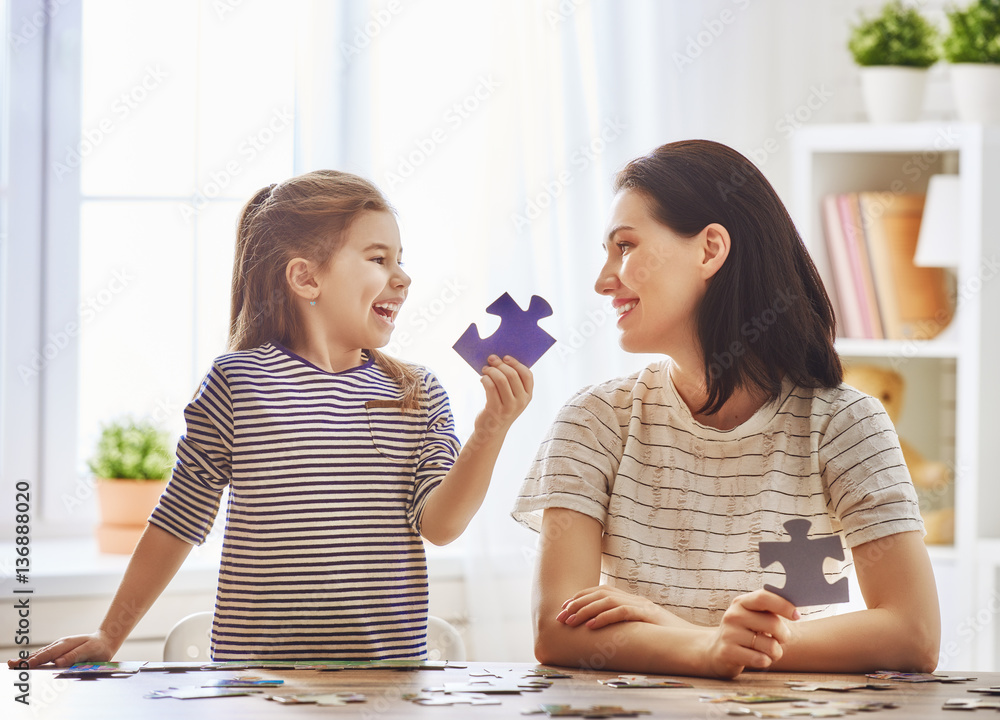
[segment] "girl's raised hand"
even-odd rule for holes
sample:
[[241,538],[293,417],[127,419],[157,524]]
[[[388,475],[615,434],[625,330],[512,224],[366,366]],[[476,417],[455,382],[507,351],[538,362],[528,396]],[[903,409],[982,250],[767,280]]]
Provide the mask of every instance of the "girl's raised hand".
[[497,434],[504,435],[515,420],[527,406],[532,396],[533,384],[533,376],[529,368],[509,355],[502,359],[493,354],[488,359],[489,365],[483,368],[481,380],[486,393],[486,406],[475,420],[475,431],[490,437]]
[[667,626],[671,624],[671,614],[662,607],[650,600],[607,585],[601,585],[580,591],[564,603],[556,620],[572,627],[583,625],[591,629],[596,629],[619,622],[632,621],[640,621]]
[[744,668],[766,669],[783,656],[783,647],[790,639],[791,633],[786,620],[798,620],[800,615],[792,603],[769,591],[763,589],[736,597],[725,613],[719,627],[714,629],[706,654],[706,666],[709,673],[716,676],[728,678],[736,677]]

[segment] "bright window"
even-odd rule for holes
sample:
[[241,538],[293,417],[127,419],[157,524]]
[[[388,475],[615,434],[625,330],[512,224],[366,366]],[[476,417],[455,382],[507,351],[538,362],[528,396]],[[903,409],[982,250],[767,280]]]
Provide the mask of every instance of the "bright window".
[[154,416],[175,436],[183,431],[182,411],[214,357],[225,351],[235,227],[240,207],[259,187],[292,175],[294,146],[296,5],[283,3],[214,3],[183,0],[167,3],[137,3],[126,0],[102,0],[83,3],[81,145],[67,148],[61,159],[68,182],[79,172],[80,224],[78,468],[83,473],[101,423],[124,413]]

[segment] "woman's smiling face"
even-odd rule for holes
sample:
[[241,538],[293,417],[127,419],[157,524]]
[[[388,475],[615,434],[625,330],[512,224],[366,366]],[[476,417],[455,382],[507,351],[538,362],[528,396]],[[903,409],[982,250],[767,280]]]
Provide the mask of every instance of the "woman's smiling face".
[[703,250],[696,238],[682,237],[658,221],[651,213],[646,199],[640,192],[624,189],[617,194],[611,206],[611,215],[604,241],[607,259],[595,284],[595,291],[610,298],[617,315],[621,347],[630,352],[676,353],[688,343],[697,341],[696,311],[708,285],[700,269]]

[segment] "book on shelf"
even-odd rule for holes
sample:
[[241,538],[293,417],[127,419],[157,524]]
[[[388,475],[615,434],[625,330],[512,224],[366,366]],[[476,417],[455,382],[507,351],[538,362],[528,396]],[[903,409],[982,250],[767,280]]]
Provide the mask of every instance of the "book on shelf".
[[852,277],[853,271],[840,218],[839,202],[837,195],[828,195],[823,198],[822,210],[827,249],[833,274],[832,293],[842,334],[847,337],[864,337],[864,328],[859,300]]
[[954,312],[948,272],[944,268],[918,267],[914,262],[925,195],[887,192],[845,193],[825,196],[822,201],[825,239],[831,266],[842,337],[876,339],[928,339],[936,335],[948,325]]
[[848,193],[838,196],[842,228],[852,267],[852,276],[859,302],[863,328],[862,338],[879,339],[884,337],[879,311],[868,249],[859,204],[858,193]]

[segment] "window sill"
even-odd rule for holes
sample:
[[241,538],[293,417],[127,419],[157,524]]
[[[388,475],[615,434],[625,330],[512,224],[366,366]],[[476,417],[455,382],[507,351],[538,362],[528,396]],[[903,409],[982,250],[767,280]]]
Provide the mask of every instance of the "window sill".
[[[33,540],[30,545],[30,565],[27,584],[16,583],[15,572],[16,546],[13,542],[0,543],[0,598],[15,598],[15,588],[31,589],[34,597],[57,598],[109,597],[116,591],[127,566],[130,556],[99,553],[95,538],[89,537]],[[194,547],[168,587],[168,592],[179,593],[201,592],[208,588],[214,593],[217,580],[221,548],[221,537],[211,537],[204,545]],[[462,578],[462,558],[458,550],[450,546],[442,548],[427,545],[429,580],[434,581]]]

